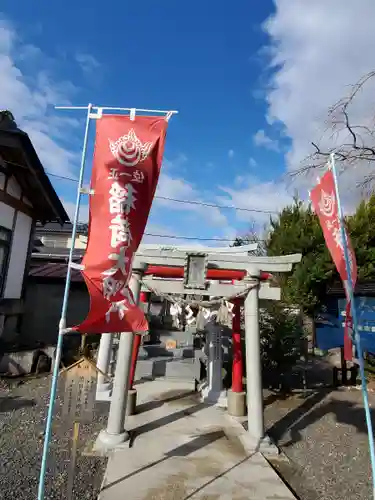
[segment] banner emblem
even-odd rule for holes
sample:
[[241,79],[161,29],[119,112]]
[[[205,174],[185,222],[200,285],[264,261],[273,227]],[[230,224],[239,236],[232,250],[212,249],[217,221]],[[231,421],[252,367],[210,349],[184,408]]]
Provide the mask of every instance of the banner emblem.
[[130,128],[128,134],[124,135],[114,142],[109,139],[109,146],[112,153],[119,163],[127,167],[132,167],[145,160],[150,153],[153,143],[149,142],[142,143],[136,135],[134,130]]
[[329,194],[327,194],[323,189],[321,192],[321,199],[319,203],[319,206],[320,210],[325,217],[332,217],[334,213],[335,209],[335,197],[333,193]]

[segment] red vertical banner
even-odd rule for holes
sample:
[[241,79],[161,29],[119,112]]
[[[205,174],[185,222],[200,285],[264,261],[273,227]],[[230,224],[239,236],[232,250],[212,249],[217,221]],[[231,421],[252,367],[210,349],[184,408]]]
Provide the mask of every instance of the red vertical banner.
[[347,293],[347,285],[348,277],[344,253],[344,245],[346,245],[348,250],[351,280],[354,291],[357,279],[357,267],[355,255],[349,236],[345,227],[345,237],[346,241],[343,241],[336,196],[334,179],[332,171],[328,169],[310,194],[310,198],[314,209],[319,219],[323,232],[327,247],[330,253],[343,282],[347,298],[347,302],[344,332],[344,354],[346,360],[352,360],[352,344],[349,332],[351,328],[351,307],[350,300]]
[[163,117],[136,116],[134,120],[122,115],[103,115],[96,123],[96,134],[89,208],[89,218],[88,241],[86,252],[82,262],[83,268],[82,272],[90,295],[90,308],[87,318],[74,330],[85,333],[126,332],[144,332],[148,330],[148,323],[142,310],[136,305],[129,286],[132,270],[132,259],[142,239],[157,185],[163,156],[168,121]]

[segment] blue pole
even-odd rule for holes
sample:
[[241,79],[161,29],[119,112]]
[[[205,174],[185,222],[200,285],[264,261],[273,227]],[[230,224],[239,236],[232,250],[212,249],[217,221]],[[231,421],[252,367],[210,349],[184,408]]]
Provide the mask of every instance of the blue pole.
[[373,499],[375,499],[375,454],[374,439],[370,409],[365,374],[363,355],[360,336],[358,328],[357,312],[354,300],[354,290],[351,277],[350,262],[345,228],[343,215],[339,193],[337,175],[334,155],[332,152],[331,157],[331,168],[334,180],[336,197],[340,228],[347,274],[347,293],[351,302],[352,317],[354,333],[354,338],[357,351],[361,378],[362,394],[368,432],[369,449],[372,473]]
[[71,245],[69,255],[67,272],[64,293],[58,337],[53,370],[48,411],[45,432],[44,443],[38,490],[38,500],[44,500],[45,479],[48,453],[49,445],[51,437],[53,413],[56,396],[60,362],[62,353],[64,331],[66,328],[66,316],[70,289],[71,273],[71,264],[73,260],[73,255],[75,243],[79,213],[81,197],[87,148],[88,136],[90,121],[90,115],[93,104],[89,104],[87,108],[87,114],[85,130],[78,185],[74,218],[73,224]]

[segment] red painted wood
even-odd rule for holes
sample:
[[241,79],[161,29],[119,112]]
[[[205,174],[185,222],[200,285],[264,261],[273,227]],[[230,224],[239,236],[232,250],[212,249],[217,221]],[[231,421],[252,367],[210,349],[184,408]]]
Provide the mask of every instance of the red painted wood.
[[243,391],[243,361],[241,343],[240,315],[240,308],[242,300],[237,298],[234,303],[232,325],[232,351],[233,355],[232,374],[232,391],[238,393]]
[[[138,358],[139,351],[142,339],[141,335],[135,335],[134,338],[132,354],[130,373],[129,385],[129,389],[133,389],[137,362]],[[143,290],[140,294],[140,302],[144,303],[148,303],[150,294],[150,292],[144,292]]]
[[[146,269],[145,275],[154,275],[155,277],[168,278],[184,278],[184,271],[183,267],[164,266],[158,265],[149,265],[147,271]],[[207,279],[214,280],[242,280],[246,274],[245,270],[217,269],[207,269]],[[262,280],[266,280],[271,277],[271,273],[262,272],[260,278]]]

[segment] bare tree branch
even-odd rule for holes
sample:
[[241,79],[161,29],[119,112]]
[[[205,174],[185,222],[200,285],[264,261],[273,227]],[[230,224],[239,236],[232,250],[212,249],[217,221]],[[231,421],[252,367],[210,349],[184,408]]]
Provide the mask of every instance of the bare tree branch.
[[[329,139],[338,142],[338,146],[329,148],[325,148],[314,142],[311,143],[315,151],[303,160],[300,167],[289,174],[292,178],[303,175],[314,169],[317,170],[324,167],[330,155],[334,152],[338,162],[342,163],[342,168],[347,169],[356,165],[360,162],[375,162],[375,115],[372,119],[371,125],[353,123],[350,112],[353,103],[365,86],[371,80],[375,78],[375,70],[363,76],[355,85],[350,87],[349,95],[336,102],[328,111],[327,127],[325,132],[329,134]],[[363,188],[367,188],[375,182],[375,169],[373,174],[367,175],[357,184]]]

